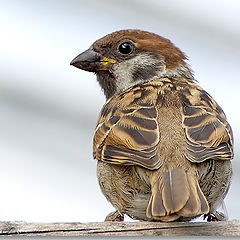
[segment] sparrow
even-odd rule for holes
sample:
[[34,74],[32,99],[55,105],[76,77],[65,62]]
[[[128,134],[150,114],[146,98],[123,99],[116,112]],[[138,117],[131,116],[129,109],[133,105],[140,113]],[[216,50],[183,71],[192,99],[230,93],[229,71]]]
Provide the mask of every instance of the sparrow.
[[231,159],[233,158],[233,136],[231,128],[222,109],[207,92],[200,87],[194,77],[193,72],[187,62],[187,56],[169,40],[151,32],[129,29],[111,33],[96,41],[85,51],[72,60],[71,65],[84,70],[95,73],[98,81],[106,97],[106,102],[101,110],[95,131],[93,142],[93,155],[97,162],[97,175],[101,191],[116,210],[107,216],[106,220],[113,221],[123,221],[125,214],[134,219],[152,221],[188,221],[202,214],[209,221],[225,220],[226,216],[216,210],[222,204],[231,183],[232,171]]

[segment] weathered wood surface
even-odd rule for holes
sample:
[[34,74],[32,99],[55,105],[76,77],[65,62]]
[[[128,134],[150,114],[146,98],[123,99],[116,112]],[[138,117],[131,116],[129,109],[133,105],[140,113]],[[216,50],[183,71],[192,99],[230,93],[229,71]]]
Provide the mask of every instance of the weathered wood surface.
[[236,220],[231,221],[221,222],[179,222],[171,223],[149,222],[108,222],[76,223],[78,222],[70,223],[37,223],[15,222],[0,222],[0,236],[6,235],[17,236],[89,236],[160,236],[158,235],[167,236],[240,236],[240,221]]

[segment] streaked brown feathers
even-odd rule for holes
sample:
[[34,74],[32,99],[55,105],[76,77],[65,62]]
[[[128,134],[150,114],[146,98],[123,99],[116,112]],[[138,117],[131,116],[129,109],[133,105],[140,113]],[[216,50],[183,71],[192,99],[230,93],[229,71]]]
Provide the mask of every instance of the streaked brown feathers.
[[223,160],[229,160],[233,158],[233,140],[232,131],[230,126],[226,120],[225,114],[215,101],[214,101],[210,95],[200,88],[197,85],[193,95],[189,94],[187,96],[185,95],[183,99],[187,99],[187,101],[183,101],[183,126],[186,133],[187,143],[186,156],[190,161],[195,162],[202,162],[208,159]]
[[93,154],[98,163],[98,180],[103,193],[106,197],[119,212],[107,218],[113,219],[122,214],[127,214],[133,218],[146,220],[161,221],[188,220],[201,214],[208,214],[210,220],[214,215],[221,220],[216,213],[217,206],[222,202],[229,188],[232,174],[232,167],[230,161],[233,157],[233,137],[231,128],[223,111],[209,94],[196,84],[191,67],[186,63],[187,56],[169,40],[153,33],[134,29],[132,30],[122,30],[109,34],[93,43],[90,48],[73,59],[72,65],[84,70],[96,73],[97,79],[106,96],[107,102],[103,107],[98,120],[93,143]]
[[[178,143],[186,147],[184,152],[186,159],[194,163],[202,162],[210,159],[221,160],[230,160],[233,156],[233,152],[232,148],[233,142],[231,129],[222,110],[212,98],[195,83],[188,84],[181,79],[165,79],[164,78],[149,83],[134,87],[126,92],[109,100],[103,108],[99,118],[94,139],[94,156],[98,160],[113,164],[122,165],[138,165],[150,170],[157,170],[156,179],[151,181],[152,185],[152,192],[146,212],[147,218],[165,221],[173,221],[177,219],[181,216],[190,217],[209,212],[209,205],[198,183],[197,170],[188,172],[187,164],[180,158],[178,163],[166,158],[162,145],[165,141],[165,134],[173,134],[176,129],[171,123],[163,125],[160,119],[168,119],[168,116],[157,116],[160,114],[173,114],[170,112],[160,110],[165,108],[172,111],[170,106],[177,106],[176,110],[182,117],[182,128],[185,133],[185,140],[179,139],[186,142]],[[171,167],[168,171],[160,165],[167,164],[165,161],[169,164],[174,164],[179,167]],[[170,126],[171,132],[161,132],[169,130],[160,126]],[[165,148],[174,149],[171,142],[167,142],[172,146],[165,146]]]
[[[149,169],[158,169],[161,164],[161,159],[156,148],[159,142],[159,133],[157,119],[157,111],[153,102],[148,99],[150,98],[143,99],[142,104],[135,104],[137,102],[144,92],[140,87],[136,87],[131,91],[129,91],[123,95],[118,96],[110,100],[104,107],[100,115],[94,139],[94,154],[97,160],[109,162],[116,164],[123,164],[132,165],[137,164]],[[114,108],[114,112],[110,110]]]
[[[158,125],[162,123],[157,121],[158,108],[164,104],[164,97],[169,94],[173,94],[173,86],[178,84],[177,80],[173,81],[169,85],[169,80],[161,79],[160,80],[141,86],[134,87],[125,93],[110,99],[102,109],[96,130],[94,140],[94,155],[97,160],[107,161],[118,164],[134,164],[136,163],[149,169],[157,169],[161,164],[161,160],[157,150],[160,136]],[[233,142],[232,131],[222,110],[212,98],[208,94],[195,84],[191,83],[189,92],[184,90],[190,85],[182,84],[182,88],[178,90],[179,98],[183,99],[182,104],[182,126],[185,130],[187,147],[185,152],[186,158],[192,162],[202,162],[208,159],[218,159],[229,160],[233,158]],[[134,155],[139,159],[134,160]]]

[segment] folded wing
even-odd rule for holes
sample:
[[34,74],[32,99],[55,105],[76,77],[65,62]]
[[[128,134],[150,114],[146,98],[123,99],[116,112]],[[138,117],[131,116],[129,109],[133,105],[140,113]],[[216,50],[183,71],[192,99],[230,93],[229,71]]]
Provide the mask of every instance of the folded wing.
[[157,111],[153,104],[139,101],[136,105],[135,101],[140,99],[141,95],[140,91],[136,92],[132,91],[124,95],[124,102],[121,96],[113,99],[104,106],[100,115],[97,127],[96,127],[94,139],[94,157],[99,160],[115,164],[135,165],[139,165],[151,170],[160,168],[161,160],[157,150],[157,146],[159,142],[159,131],[157,121]]
[[233,158],[233,139],[232,132],[231,128],[226,119],[226,117],[223,111],[207,92],[201,89],[201,93],[198,97],[198,102],[195,97],[194,104],[190,104],[189,98],[183,101],[183,126],[185,130],[187,141],[187,148],[185,154],[188,160],[192,162],[202,162],[208,159],[221,160],[229,160]]

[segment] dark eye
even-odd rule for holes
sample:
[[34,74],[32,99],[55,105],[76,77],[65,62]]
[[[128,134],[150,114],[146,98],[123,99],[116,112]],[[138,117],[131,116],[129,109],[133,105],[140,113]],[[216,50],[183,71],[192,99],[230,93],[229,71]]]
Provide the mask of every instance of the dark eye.
[[123,54],[129,54],[133,52],[134,47],[133,43],[129,42],[124,42],[120,44],[118,48],[119,52]]

